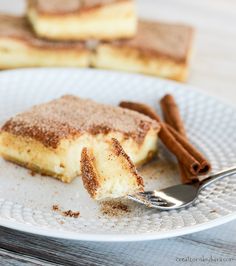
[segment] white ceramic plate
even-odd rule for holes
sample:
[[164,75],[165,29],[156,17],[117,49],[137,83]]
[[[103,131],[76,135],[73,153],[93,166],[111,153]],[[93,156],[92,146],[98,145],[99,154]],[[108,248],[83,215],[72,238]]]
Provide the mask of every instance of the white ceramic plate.
[[[198,201],[191,207],[176,211],[162,212],[140,206],[131,202],[127,202],[131,212],[117,217],[110,217],[102,214],[98,203],[91,200],[82,185],[81,178],[77,178],[70,184],[65,184],[52,178],[39,176],[31,176],[27,170],[0,159],[0,225],[15,229],[42,235],[68,239],[102,241],[133,241],[165,238],[194,232],[222,224],[236,217],[236,178],[232,177],[222,180],[201,193]],[[0,73],[0,124],[16,113],[22,111],[35,104],[47,101],[68,93],[91,98],[98,101],[116,105],[121,99],[142,101],[152,105],[158,109],[157,100],[167,92],[173,93],[180,106],[189,136],[193,143],[205,153],[212,163],[214,172],[236,163],[236,115],[234,109],[187,86],[175,83],[139,75],[116,73],[107,71],[68,69],[27,69],[25,70],[6,71]],[[173,161],[162,149],[162,159],[152,163],[140,170],[145,180],[146,188],[151,189],[168,186],[179,182],[177,170]],[[65,218],[59,213],[51,210],[54,204],[58,204],[63,210],[72,209],[81,213],[79,218]],[[170,170],[163,166],[166,160],[170,160],[171,165]]]

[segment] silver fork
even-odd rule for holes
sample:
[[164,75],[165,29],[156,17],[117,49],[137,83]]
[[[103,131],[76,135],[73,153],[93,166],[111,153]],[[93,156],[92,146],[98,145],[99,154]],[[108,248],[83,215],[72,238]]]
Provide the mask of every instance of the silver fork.
[[128,195],[128,198],[136,202],[146,205],[147,207],[154,208],[161,210],[170,210],[182,208],[187,206],[195,202],[201,190],[205,188],[211,184],[223,178],[231,175],[236,174],[236,167],[233,167],[214,174],[207,177],[202,181],[190,184],[181,184],[173,186],[160,190],[148,191],[137,193],[132,195]]

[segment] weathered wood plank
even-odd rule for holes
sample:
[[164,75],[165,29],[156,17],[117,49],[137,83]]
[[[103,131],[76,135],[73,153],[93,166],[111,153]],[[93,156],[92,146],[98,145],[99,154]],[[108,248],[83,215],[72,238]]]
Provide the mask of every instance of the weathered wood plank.
[[52,266],[56,264],[54,264],[45,262],[45,261],[37,259],[27,256],[13,252],[1,249],[0,250],[0,265],[9,266],[22,266],[37,265]]
[[[134,265],[155,265],[158,263],[163,263],[175,265],[179,265],[178,259],[190,257],[199,259],[203,256],[206,258],[232,259],[236,264],[236,220],[225,225],[201,232],[176,238],[157,241],[150,241],[131,243],[106,243],[90,242],[72,241],[49,238],[22,233],[5,228],[0,228],[0,247],[9,251],[43,260],[47,263],[53,263],[59,265],[125,265],[129,266]],[[223,265],[233,265],[232,262],[228,262]],[[215,262],[209,263],[207,265],[214,265]]]
[[[61,240],[49,238],[22,233],[2,227],[0,231],[1,237],[0,242],[0,246],[4,249],[13,251],[19,254],[25,254],[48,261],[53,263],[65,265],[85,265],[89,262],[89,265],[119,265],[120,259],[116,255],[114,250],[114,254],[106,254],[106,250],[96,250],[97,243],[94,247],[93,243]],[[132,261],[126,265],[132,265]]]

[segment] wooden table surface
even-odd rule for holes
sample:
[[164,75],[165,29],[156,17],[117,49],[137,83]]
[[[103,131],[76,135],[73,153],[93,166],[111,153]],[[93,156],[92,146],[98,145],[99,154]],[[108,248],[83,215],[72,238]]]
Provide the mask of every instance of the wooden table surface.
[[[132,243],[104,243],[69,241],[31,235],[0,227],[0,265],[126,265],[173,265],[236,265],[236,220],[224,225],[197,233],[171,239],[163,240]],[[188,83],[235,106],[236,106],[236,2],[232,0],[200,0],[196,1],[178,0],[138,0],[138,7],[140,16],[151,19],[160,20],[186,22],[196,27],[196,34],[191,71]],[[0,0],[0,12],[23,13],[24,0]]]

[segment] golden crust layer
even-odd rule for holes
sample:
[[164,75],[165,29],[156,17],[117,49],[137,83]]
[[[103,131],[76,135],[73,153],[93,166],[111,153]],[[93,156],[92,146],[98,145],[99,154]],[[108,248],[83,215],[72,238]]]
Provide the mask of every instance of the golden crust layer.
[[2,157],[6,160],[13,163],[26,168],[30,170],[34,173],[37,173],[43,176],[48,176],[56,178],[66,183],[70,183],[72,179],[73,178],[65,176],[62,174],[58,174],[53,171],[39,167],[39,166],[32,163],[27,163],[20,160],[18,160],[14,157],[12,157],[6,154],[1,154]]
[[117,107],[97,103],[91,100],[83,99],[75,96],[67,95],[47,103],[35,106],[29,110],[12,118],[3,125],[2,130],[20,136],[29,137],[43,143],[44,146],[48,147],[57,148],[57,147],[62,139],[73,138],[85,133],[89,133],[95,135],[100,133],[107,134],[115,131],[120,132],[128,138],[132,137],[138,144],[143,142],[148,131],[152,128],[158,132],[160,128],[159,124],[147,117],[136,112]]

